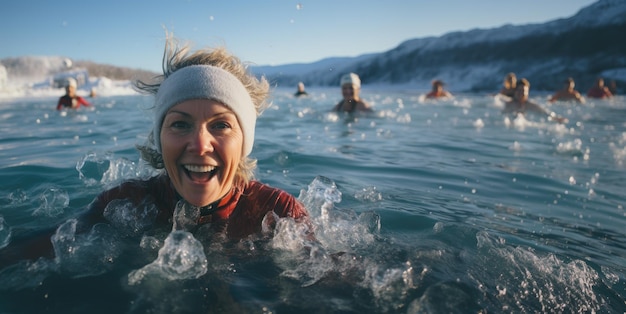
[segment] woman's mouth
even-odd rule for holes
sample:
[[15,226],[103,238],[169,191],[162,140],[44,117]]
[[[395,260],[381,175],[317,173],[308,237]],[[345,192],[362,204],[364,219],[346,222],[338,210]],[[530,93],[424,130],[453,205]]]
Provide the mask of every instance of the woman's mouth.
[[213,166],[191,165],[183,165],[185,172],[192,182],[208,182],[217,172],[218,168]]

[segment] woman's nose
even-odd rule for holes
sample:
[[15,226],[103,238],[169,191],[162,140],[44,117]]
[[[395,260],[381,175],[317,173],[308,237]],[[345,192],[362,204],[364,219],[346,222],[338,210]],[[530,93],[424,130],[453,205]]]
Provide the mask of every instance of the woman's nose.
[[214,147],[213,146],[214,137],[212,135],[206,128],[199,128],[197,131],[193,132],[191,142],[188,148],[191,152],[196,153],[200,155],[203,155],[208,152],[212,152]]

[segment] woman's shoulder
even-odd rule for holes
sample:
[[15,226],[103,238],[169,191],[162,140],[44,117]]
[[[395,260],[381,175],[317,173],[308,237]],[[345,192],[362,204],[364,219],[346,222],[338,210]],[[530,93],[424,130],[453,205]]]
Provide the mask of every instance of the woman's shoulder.
[[252,181],[245,185],[242,195],[250,202],[254,202],[257,207],[269,208],[282,217],[286,216],[295,217],[299,217],[307,215],[305,208],[294,196],[283,190],[257,181]]
[[254,180],[253,180],[243,186],[243,194],[245,195],[249,195],[257,193],[268,194],[275,194],[286,193],[286,192],[278,188],[270,186],[270,185]]
[[172,189],[168,177],[163,174],[155,176],[146,179],[131,179],[123,182],[118,185],[103,192],[97,197],[98,201],[106,203],[114,199],[129,199],[135,201],[140,201],[150,194],[163,197],[168,196],[172,196],[167,192]]

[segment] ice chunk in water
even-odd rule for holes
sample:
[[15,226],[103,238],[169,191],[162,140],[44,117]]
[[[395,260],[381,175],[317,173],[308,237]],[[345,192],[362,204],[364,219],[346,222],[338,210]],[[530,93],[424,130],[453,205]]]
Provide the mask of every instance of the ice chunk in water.
[[208,262],[202,244],[189,232],[177,230],[170,233],[164,242],[163,246],[159,251],[157,259],[151,263],[140,269],[131,272],[128,276],[129,284],[132,285],[140,283],[143,278],[149,275],[156,275],[170,280],[174,280],[198,278],[206,273],[208,268]]

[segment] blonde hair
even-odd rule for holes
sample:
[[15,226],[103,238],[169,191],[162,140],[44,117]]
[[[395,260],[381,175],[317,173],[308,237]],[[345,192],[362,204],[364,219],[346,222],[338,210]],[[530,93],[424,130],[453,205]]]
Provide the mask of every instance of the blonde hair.
[[516,73],[510,72],[505,76],[504,83],[505,88],[513,89],[516,88],[517,82],[517,78],[515,74]]
[[[168,35],[166,41],[162,63],[163,74],[154,78],[152,82],[135,81],[134,85],[137,91],[146,94],[156,95],[163,81],[176,71],[185,67],[195,65],[209,65],[221,68],[232,74],[241,81],[252,100],[258,116],[272,103],[268,102],[269,90],[269,84],[264,77],[258,78],[248,72],[247,66],[238,58],[230,53],[224,48],[206,48],[192,52],[189,44],[182,45],[173,37]],[[155,149],[154,137],[150,131],[146,145],[136,145],[143,159],[156,169],[164,169],[163,155]],[[246,183],[253,179],[257,163],[256,159],[244,156],[240,162],[235,177],[235,183]]]
[[523,79],[519,80],[519,84],[517,85],[522,86],[526,86],[530,88],[530,82],[525,78],[521,78]]

